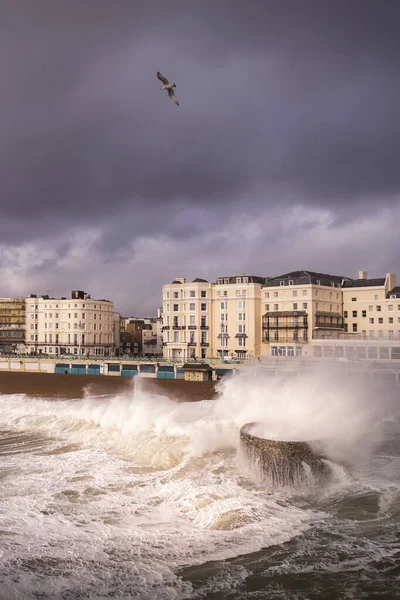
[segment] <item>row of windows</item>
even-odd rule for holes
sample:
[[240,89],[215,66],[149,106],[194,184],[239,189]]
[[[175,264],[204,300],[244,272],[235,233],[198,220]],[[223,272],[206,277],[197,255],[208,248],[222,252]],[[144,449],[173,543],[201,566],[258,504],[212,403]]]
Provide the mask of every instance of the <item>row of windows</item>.
[[302,356],[302,348],[300,347],[288,346],[271,346],[271,356],[298,356],[298,357]]
[[[279,292],[277,291],[273,291],[275,292],[265,292],[264,297],[268,299],[269,297],[278,298],[279,296]],[[308,290],[302,290],[302,295],[303,297],[307,297],[308,295]],[[298,293],[298,291],[297,290],[293,290],[293,297],[297,297]],[[318,296],[318,292],[317,290],[317,294]],[[272,294],[271,296],[269,295]]]
[[[238,347],[246,347],[246,337],[242,336],[244,337],[239,337],[235,340],[237,348]],[[176,337],[174,334],[173,343],[187,343],[186,339],[180,340],[178,334]],[[219,343],[219,346],[223,347],[227,347],[228,345],[228,339],[226,338],[222,338]],[[197,344],[195,338],[188,339],[190,344]],[[200,344],[206,344],[208,343],[206,338],[200,340]],[[168,342],[166,343],[169,343],[169,339]],[[177,333],[179,332],[174,332]]]
[[[177,331],[172,332],[172,337],[170,331],[166,331],[165,340],[168,343],[172,342],[175,343],[188,343],[192,344],[197,343],[197,337],[196,332],[191,331],[187,333],[186,331],[181,332]],[[201,332],[200,343],[208,343],[208,332]]]
[[[170,299],[170,297],[174,299],[178,299],[179,297],[179,292],[177,291],[172,293],[171,295],[169,291],[168,290],[165,294],[165,299]],[[189,292],[189,296],[187,297],[193,298],[197,297],[196,296],[196,292],[195,290],[191,290]],[[206,298],[207,296],[207,291],[205,290],[201,290],[200,293],[200,297],[202,298]],[[185,290],[181,291],[181,296],[182,298],[186,298],[186,292]]]
[[[277,341],[279,341],[282,334],[279,330],[276,330],[272,331],[267,331],[264,338],[266,342]],[[305,330],[299,333],[299,331],[295,330],[293,332],[293,340],[294,342],[302,340],[303,342],[307,342],[308,340],[308,334],[307,330]]]
[[[384,322],[384,318],[382,317],[378,317],[376,320],[377,323],[379,324],[383,324]],[[387,318],[389,324],[393,324],[394,322],[394,317],[389,317]],[[375,317],[370,317],[369,320],[369,324],[375,324]],[[357,317],[357,314],[354,314],[358,311],[353,311],[353,316],[353,317]],[[397,322],[400,323],[400,317],[397,317]],[[361,316],[366,317],[366,313]]]
[[[217,293],[217,297],[228,297],[228,293],[227,289],[222,291],[218,290]],[[247,290],[236,290],[236,297],[240,297],[248,295],[247,294]],[[201,291],[200,296],[200,298],[207,298],[207,292],[205,291]],[[174,292],[172,298],[175,299],[179,299],[179,294],[178,292]],[[189,294],[189,298],[195,298],[196,296],[194,290],[192,293],[192,290]],[[170,293],[166,291],[165,298],[166,299],[170,299]],[[186,297],[186,293],[184,292],[182,296],[183,299],[187,298]]]
[[[244,276],[242,277],[236,277],[235,279],[235,283],[240,285],[241,284],[248,284],[248,277]],[[230,279],[228,278],[220,278],[218,279],[217,280],[217,285],[229,285],[230,283]]]
[[[86,329],[85,323],[73,323],[73,327],[71,327],[71,323],[68,323],[68,329],[82,329],[80,330]],[[52,322],[45,322],[44,327],[46,329],[60,329],[58,321],[54,323],[54,328]],[[112,325],[103,325],[103,331],[112,331],[113,328]],[[38,330],[38,323],[30,323],[30,329]],[[97,325],[95,322],[92,327],[88,326],[88,330],[93,329],[95,331],[97,329]],[[98,330],[102,330],[102,325],[101,322],[98,326]]]
[[[376,332],[375,330],[369,330],[369,337],[374,338],[377,332],[378,336],[379,337],[384,337],[384,332],[383,330],[379,330]],[[353,323],[351,329],[352,333],[359,333],[357,323]],[[388,336],[390,339],[394,339],[394,330],[389,330],[388,332]],[[347,324],[344,324],[344,332],[347,333],[349,332],[349,328]],[[367,335],[367,331],[362,329],[361,333],[365,336]],[[370,324],[374,324],[374,320],[370,318]],[[379,319],[379,324],[383,324],[383,319]],[[400,330],[398,333],[400,337]]]
[[[68,341],[64,343],[70,344],[72,343],[76,345],[80,343],[83,345],[86,343],[91,343],[86,339],[85,334],[81,334],[80,341],[79,340],[78,334],[73,334],[73,341],[70,334],[68,334]],[[94,334],[93,339],[93,344],[100,343],[111,343],[111,336],[99,334],[98,339],[96,334]],[[53,340],[53,336],[50,332],[49,334],[45,333],[44,338],[44,343],[52,343],[59,344],[59,334],[54,334],[54,343]],[[38,341],[38,334],[30,334],[30,341]]]
[[[208,307],[207,303],[201,303],[200,306],[200,310],[204,312],[205,311],[207,311],[207,307]],[[179,312],[180,305],[178,304],[173,304],[172,307],[173,312]],[[189,306],[189,310],[191,311],[195,311],[196,309],[196,304],[194,303],[190,303]],[[166,312],[169,312],[170,308],[170,304],[166,304]],[[186,304],[183,305],[183,309],[185,312],[186,308]]]
[[[247,295],[247,290],[243,290],[245,289],[241,290],[236,290],[236,297],[245,296]],[[228,297],[228,292],[227,290],[223,290],[222,292],[218,290],[217,293],[217,297],[222,297],[220,296],[227,297]]]
[[[265,304],[265,311],[268,312],[271,310],[271,305],[269,304]],[[279,311],[279,304],[273,304],[273,311]],[[305,303],[302,303],[302,310],[306,310],[308,305],[306,301]],[[298,303],[294,303],[293,306],[293,310],[297,310],[300,308],[299,307]]]
[[[72,313],[68,313],[68,319],[69,319],[73,318],[78,319],[78,313],[73,313],[72,317]],[[53,317],[53,313],[44,313],[44,317],[45,319],[49,318],[52,319]],[[38,320],[38,314],[33,314],[32,312],[31,316],[31,320]],[[97,313],[94,313],[92,316],[89,312],[89,320],[91,320],[90,317],[93,317],[93,320],[97,320]],[[79,318],[86,319],[86,313],[81,313],[80,317]],[[54,317],[55,319],[59,319],[59,313],[54,313]],[[99,313],[98,316],[99,320],[102,320],[102,313]],[[105,320],[110,320],[110,315],[107,315]],[[61,319],[66,318],[62,313],[61,318]]]
[[317,345],[313,347],[313,356],[318,357],[333,358],[331,357],[340,358],[345,357],[349,359],[376,359],[387,360],[391,358],[398,360],[400,359],[400,347],[374,347],[369,345],[367,346],[350,346],[328,345],[318,346]]
[[[86,303],[81,304],[75,303],[72,307],[70,303],[69,302],[68,307],[69,308],[77,308],[97,310],[97,304],[91,305],[86,306]],[[54,309],[63,308],[63,306],[61,306],[57,303],[55,304],[45,304],[44,307],[46,309]],[[112,310],[112,306],[110,305],[99,305],[98,311],[99,310],[103,310],[108,311]],[[37,310],[35,311],[39,310],[39,305],[35,304],[31,304],[29,309]]]
[[[181,320],[176,316],[173,317],[172,326],[175,327],[186,326],[186,319],[184,315]],[[237,316],[237,321],[246,321],[246,312],[238,312],[236,318]],[[228,320],[228,313],[220,313],[220,321],[221,325]],[[196,326],[196,315],[190,315],[189,320],[189,326]],[[208,322],[207,318],[202,316],[200,322],[200,327],[208,327]],[[165,322],[167,326],[170,326],[170,319],[168,315]]]
[[[377,312],[382,312],[382,305],[376,305],[375,308]],[[352,318],[356,318],[358,314],[358,310],[353,310],[352,313]],[[387,308],[389,312],[393,312],[394,308],[394,306],[392,305],[388,305]],[[361,312],[362,317],[366,317],[367,315],[367,310],[363,309]],[[368,308],[368,312],[372,312],[374,310],[374,306],[370,305]],[[344,311],[344,318],[348,318],[348,315],[349,311]],[[400,312],[400,303],[397,307],[397,308]]]
[[[44,355],[45,354],[54,354],[58,355],[59,354],[66,349],[63,348],[55,347],[54,348],[50,346],[48,347],[44,347],[43,350]],[[104,349],[102,348],[94,348],[89,352],[93,355],[104,355]],[[73,354],[77,355],[78,353],[78,348],[74,346],[73,350]],[[35,353],[35,347],[30,347],[30,351],[32,354]],[[81,354],[83,354],[85,350],[81,348]],[[39,351],[39,355],[43,352],[40,350]]]

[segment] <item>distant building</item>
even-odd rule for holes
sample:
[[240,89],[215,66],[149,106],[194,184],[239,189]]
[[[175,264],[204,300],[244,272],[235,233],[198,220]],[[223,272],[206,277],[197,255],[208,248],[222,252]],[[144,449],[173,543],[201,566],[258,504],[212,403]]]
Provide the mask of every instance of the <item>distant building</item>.
[[115,343],[114,338],[114,306],[111,301],[103,299],[93,299],[83,291],[73,290],[70,298],[51,298],[46,295],[39,297],[33,294],[25,300],[26,320],[25,343],[29,353],[57,355],[64,354],[110,356],[114,354]]
[[25,300],[22,298],[0,298],[0,353],[21,353],[25,352]]
[[342,287],[345,282],[350,281],[348,277],[305,271],[292,271],[272,278],[267,278],[262,290],[262,303],[263,355],[280,356],[301,356],[305,345],[309,344],[313,339],[344,333]]
[[254,276],[232,276],[218,278],[216,285],[198,278],[189,283],[183,278],[176,278],[172,283],[163,286],[163,315],[164,357],[186,360],[186,358],[231,357],[243,358],[247,356],[253,357],[261,352],[261,288],[266,278]]
[[[162,321],[163,325],[163,357],[181,360],[220,357],[227,360],[268,356],[275,357],[308,356],[349,356],[368,357],[367,349],[361,350],[360,341],[380,340],[382,348],[369,351],[371,357],[400,355],[400,346],[392,351],[382,346],[383,341],[400,340],[400,288],[396,284],[396,275],[388,273],[385,277],[369,280],[366,271],[360,271],[358,279],[304,270],[294,271],[273,277],[265,277],[246,275],[219,277],[215,284],[199,278],[190,281],[178,276],[172,283],[163,285]],[[357,349],[350,350],[352,344],[357,342]]]
[[162,353],[162,319],[160,315],[157,317],[125,317],[121,319],[121,341],[120,354],[131,354],[135,356],[154,356]]

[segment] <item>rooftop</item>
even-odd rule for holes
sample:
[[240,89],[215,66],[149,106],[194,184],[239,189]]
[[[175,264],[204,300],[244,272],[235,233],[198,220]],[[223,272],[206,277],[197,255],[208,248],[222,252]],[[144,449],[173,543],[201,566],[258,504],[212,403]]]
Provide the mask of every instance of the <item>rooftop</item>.
[[373,279],[362,279],[347,281],[343,282],[343,286],[344,288],[367,287],[381,287],[385,285],[385,278],[377,278]]
[[266,278],[267,279],[267,283],[271,281],[286,279],[306,278],[310,279],[325,279],[334,280],[340,282],[343,280],[349,280],[349,278],[345,276],[340,275],[334,275],[323,273],[316,272],[305,270],[299,270],[283,274],[278,276]]
[[241,279],[245,278],[247,279],[247,283],[259,283],[263,285],[265,284],[266,278],[264,277],[252,275],[240,274],[242,275],[226,276],[222,276],[217,278],[217,283],[221,280],[229,280],[229,284],[235,284],[237,283],[237,279]]
[[396,295],[399,299],[400,297],[400,286],[397,286],[388,292],[387,296],[388,298],[393,295]]

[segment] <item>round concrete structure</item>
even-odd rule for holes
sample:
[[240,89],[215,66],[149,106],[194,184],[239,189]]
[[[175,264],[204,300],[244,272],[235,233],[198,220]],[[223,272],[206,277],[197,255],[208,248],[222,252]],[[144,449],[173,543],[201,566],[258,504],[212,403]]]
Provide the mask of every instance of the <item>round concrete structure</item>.
[[252,472],[256,472],[261,479],[270,481],[274,485],[295,485],[304,481],[310,472],[314,475],[323,475],[328,469],[315,449],[319,445],[315,442],[270,440],[256,435],[251,431],[260,427],[261,423],[254,422],[245,424],[240,431],[240,442],[242,454]]

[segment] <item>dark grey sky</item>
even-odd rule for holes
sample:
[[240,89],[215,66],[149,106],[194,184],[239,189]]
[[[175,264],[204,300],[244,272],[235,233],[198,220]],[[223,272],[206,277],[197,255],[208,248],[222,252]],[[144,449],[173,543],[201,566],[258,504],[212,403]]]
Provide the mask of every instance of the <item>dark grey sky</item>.
[[[0,242],[0,296],[50,292],[58,296],[80,287],[97,296],[108,296],[124,314],[154,313],[160,302],[161,285],[177,276],[215,278],[223,273],[249,272],[266,276],[301,268],[355,275],[360,268],[375,276],[399,270],[400,108],[400,3],[395,0],[211,0],[191,1],[113,0],[2,0],[0,8],[0,175],[1,197]],[[157,69],[177,83],[178,108],[160,89]]]

